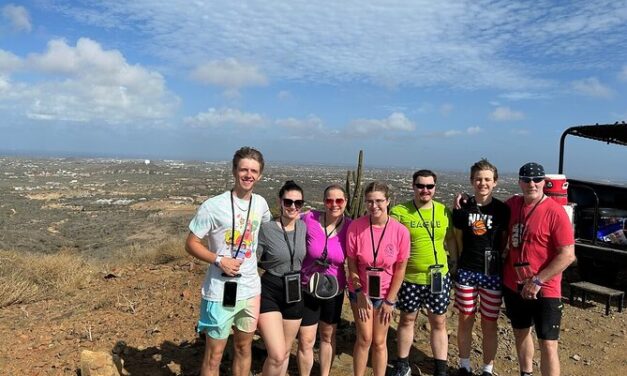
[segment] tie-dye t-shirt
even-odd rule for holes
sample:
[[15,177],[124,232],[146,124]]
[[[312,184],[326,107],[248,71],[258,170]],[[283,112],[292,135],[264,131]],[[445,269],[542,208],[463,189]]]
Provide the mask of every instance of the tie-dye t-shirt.
[[234,195],[235,231],[232,231],[233,213],[230,200],[231,192],[228,191],[224,193],[206,200],[200,207],[189,225],[189,230],[201,239],[206,239],[209,250],[221,256],[234,257],[241,240],[238,257],[244,260],[240,268],[241,277],[235,278],[222,276],[222,270],[214,265],[209,264],[202,288],[202,297],[207,300],[214,301],[221,301],[223,297],[224,281],[231,280],[238,282],[237,295],[237,300],[247,299],[260,294],[260,281],[257,269],[257,260],[256,251],[258,239],[258,234],[261,223],[271,220],[271,215],[265,198],[253,193],[249,218],[246,224],[247,211],[249,206],[249,201],[239,199]]

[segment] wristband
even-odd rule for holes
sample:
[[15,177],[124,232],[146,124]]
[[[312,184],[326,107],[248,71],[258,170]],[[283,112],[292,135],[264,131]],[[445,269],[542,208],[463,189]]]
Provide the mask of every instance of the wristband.
[[218,255],[215,260],[214,263],[215,266],[220,267],[221,267],[220,265],[221,259],[222,261],[222,256],[220,256]]
[[392,302],[387,299],[384,299],[384,303],[390,306],[395,307],[396,303],[397,302]]
[[535,276],[533,276],[531,280],[533,284],[535,284],[537,286],[542,287],[542,283],[540,279],[539,279],[537,275]]

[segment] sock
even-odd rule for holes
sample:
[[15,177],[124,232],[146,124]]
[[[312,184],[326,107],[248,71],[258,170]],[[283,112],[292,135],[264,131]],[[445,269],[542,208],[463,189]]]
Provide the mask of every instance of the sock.
[[447,360],[434,359],[434,366],[435,364],[434,376],[443,376],[448,375],[448,367]]
[[459,358],[459,362],[460,368],[465,368],[469,371],[471,371],[471,367],[470,358]]
[[409,363],[408,359],[408,355],[407,357],[398,357],[397,360],[398,363],[403,363],[407,364]]
[[484,364],[483,367],[483,372],[489,372],[491,375],[493,372],[493,364]]

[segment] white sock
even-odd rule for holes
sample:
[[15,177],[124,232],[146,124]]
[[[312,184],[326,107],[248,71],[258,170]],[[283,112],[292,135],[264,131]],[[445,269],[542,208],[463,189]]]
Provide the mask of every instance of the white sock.
[[486,372],[493,373],[493,364],[484,364],[483,367],[483,372]]
[[471,366],[470,359],[468,358],[459,358],[459,362],[460,368],[465,368],[469,371],[471,371]]

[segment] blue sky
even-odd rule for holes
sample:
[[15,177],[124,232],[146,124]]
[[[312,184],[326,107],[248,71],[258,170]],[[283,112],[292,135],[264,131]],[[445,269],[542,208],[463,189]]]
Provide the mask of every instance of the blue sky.
[[[340,1],[80,1],[34,0],[0,4],[0,150],[4,153],[82,155],[208,160],[228,160],[236,148],[245,144],[260,148],[269,161],[342,164],[354,163],[359,149],[364,149],[367,165],[458,170],[466,170],[475,160],[486,156],[504,171],[514,171],[526,161],[537,160],[553,173],[557,168],[559,135],[567,126],[627,120],[627,1]],[[626,180],[627,149],[574,140],[567,145],[566,174]]]

